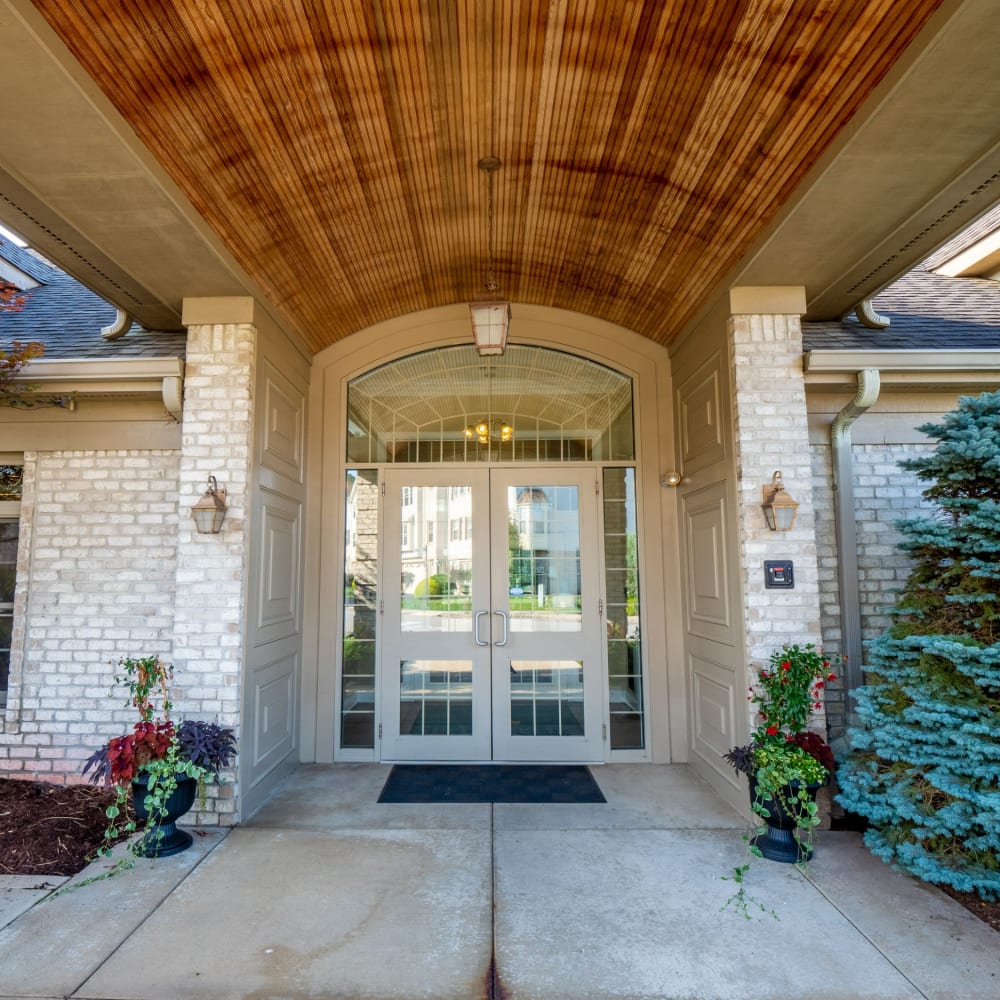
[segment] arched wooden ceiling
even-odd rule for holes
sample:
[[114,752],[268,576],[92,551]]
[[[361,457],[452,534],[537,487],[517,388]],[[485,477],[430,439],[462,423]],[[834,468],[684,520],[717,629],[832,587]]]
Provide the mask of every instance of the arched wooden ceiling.
[[502,159],[495,190],[496,276],[505,298],[592,313],[666,344],[697,311],[917,33],[942,0],[254,0],[146,0],[142,3],[109,3],[105,0],[34,0],[35,5],[228,248],[313,351],[395,315],[479,297],[487,265],[486,178],[476,164],[486,154]]

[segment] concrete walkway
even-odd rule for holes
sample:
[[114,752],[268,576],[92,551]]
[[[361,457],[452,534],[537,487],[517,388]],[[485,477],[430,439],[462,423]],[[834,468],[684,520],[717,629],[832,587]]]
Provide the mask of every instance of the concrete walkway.
[[38,903],[26,887],[9,887],[1,896],[0,996],[133,1000],[219,998],[393,998],[559,1000],[670,998],[744,1000],[807,998],[997,998],[1000,994],[1000,937],[937,890],[900,876],[871,857],[854,834],[823,834],[807,876],[771,862],[754,862],[749,887],[780,919],[762,915],[751,921],[722,908],[734,887],[719,877],[743,860],[742,821],[684,766],[611,765],[594,769],[607,805],[378,805],[375,801],[389,768],[369,765],[303,766],[248,824],[231,831],[208,830],[188,852]]

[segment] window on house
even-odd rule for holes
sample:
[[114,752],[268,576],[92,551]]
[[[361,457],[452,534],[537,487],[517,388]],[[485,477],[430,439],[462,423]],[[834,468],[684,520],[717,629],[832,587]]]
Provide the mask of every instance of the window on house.
[[[631,461],[635,456],[631,378],[592,361],[542,347],[513,344],[500,356],[481,357],[464,345],[437,349],[398,359],[352,380],[348,389],[348,462],[353,463],[425,463]],[[452,490],[452,498],[462,495],[458,486]]]
[[6,707],[10,661],[18,538],[18,518],[0,518],[0,708]]

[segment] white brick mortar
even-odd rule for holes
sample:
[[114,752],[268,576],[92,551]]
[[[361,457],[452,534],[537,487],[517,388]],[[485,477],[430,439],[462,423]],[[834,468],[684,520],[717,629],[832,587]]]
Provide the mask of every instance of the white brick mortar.
[[[812,487],[812,474],[802,364],[801,326],[797,316],[738,315],[729,319],[730,366],[734,397],[734,432],[737,481],[741,587],[745,612],[747,680],[784,644],[820,642],[819,572]],[[762,489],[780,469],[788,492],[799,504],[794,530],[785,532],[769,531],[762,508]],[[794,563],[794,590],[765,590],[763,562],[767,559],[788,559]],[[817,719],[819,729],[825,720]]]
[[[242,666],[245,657],[243,616],[250,526],[247,505],[251,477],[253,396],[256,329],[247,323],[190,326],[187,344],[180,480],[177,587],[174,622],[174,655],[177,715],[211,716],[240,732]],[[189,509],[204,491],[210,474],[227,490],[228,511],[219,535],[198,535]],[[217,821],[231,822],[238,806],[231,784],[224,794],[214,797],[210,807]]]
[[[852,444],[855,492],[854,509],[857,540],[862,637],[865,644],[880,635],[892,623],[889,613],[912,568],[910,558],[897,547],[903,536],[894,528],[897,521],[926,515],[934,509],[921,495],[927,485],[897,465],[903,459],[928,455],[933,449],[933,444]],[[820,559],[820,587],[821,619],[824,642],[829,649],[839,649],[842,643],[840,616],[839,570],[833,504],[831,448],[827,445],[813,447],[813,479],[817,505],[817,542]],[[838,736],[847,721],[839,715],[831,719],[831,733]]]
[[177,548],[176,504],[179,456],[175,451],[128,451],[28,452],[25,457],[8,707],[0,740],[0,770],[42,776],[49,780],[79,780],[79,764],[104,740],[120,733],[135,719],[109,696],[116,661],[123,656],[158,653],[168,660],[172,654],[173,612]]

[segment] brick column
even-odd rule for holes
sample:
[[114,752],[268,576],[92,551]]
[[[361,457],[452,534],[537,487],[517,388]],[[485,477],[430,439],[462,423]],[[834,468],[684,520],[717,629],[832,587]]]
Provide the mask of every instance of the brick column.
[[[235,727],[242,742],[246,734],[241,731],[241,684],[245,650],[245,598],[249,541],[248,507],[252,450],[252,394],[254,375],[256,330],[251,321],[212,322],[230,315],[235,320],[252,318],[253,302],[248,299],[193,299],[184,302],[184,320],[188,330],[183,413],[182,451],[179,476],[180,506],[174,648],[176,717],[197,718]],[[204,492],[210,474],[227,490],[228,511],[219,535],[198,534],[189,509]],[[236,808],[236,786],[232,783],[211,787],[203,823],[232,823]]]
[[[745,611],[746,661],[750,670],[767,662],[773,650],[787,643],[821,643],[820,609],[811,462],[802,363],[800,313],[805,311],[804,290],[799,288],[733,289],[729,333],[731,376],[733,386],[741,584]],[[800,503],[792,531],[774,532],[767,527],[762,508],[762,488],[780,469],[788,492]],[[794,563],[794,590],[764,589],[764,561],[768,559],[788,559]]]

